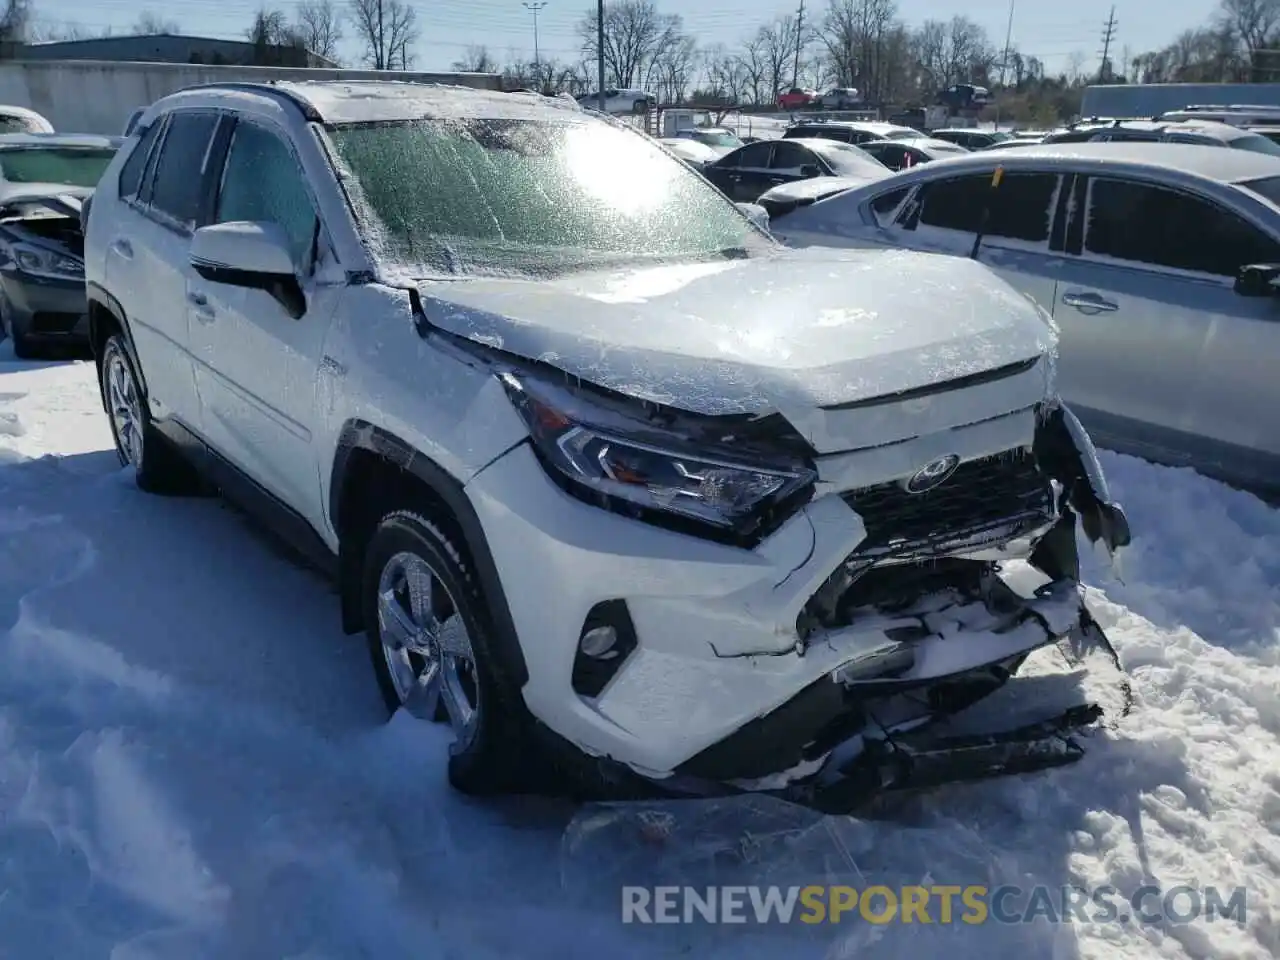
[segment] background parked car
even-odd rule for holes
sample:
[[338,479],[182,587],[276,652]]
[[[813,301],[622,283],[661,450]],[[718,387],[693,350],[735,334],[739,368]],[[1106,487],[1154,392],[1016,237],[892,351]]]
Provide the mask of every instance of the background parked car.
[[[1248,151],[1175,144],[1113,143],[1041,146],[1006,152],[978,152],[903,172],[799,210],[770,225],[776,236],[793,245],[893,246],[968,257],[980,228],[986,223],[978,257],[1050,312],[1060,329],[1059,373],[1063,394],[1100,444],[1160,462],[1192,466],[1207,474],[1269,493],[1280,489],[1280,381],[1275,372],[1280,352],[1280,305],[1273,280],[1280,272],[1280,159]],[[990,187],[997,165],[1005,170],[999,189]],[[1243,275],[1242,267],[1267,265]]]
[[1042,142],[1048,144],[1087,142],[1159,142],[1206,145],[1258,152],[1280,157],[1280,145],[1259,133],[1229,124],[1212,121],[1117,121],[1106,123],[1082,123],[1044,137]]
[[934,139],[945,140],[971,150],[985,149],[1014,139],[1011,133],[1003,131],[960,128],[958,129],[942,129],[931,131],[930,136]]
[[14,353],[21,358],[35,357],[54,344],[80,346],[87,345],[88,321],[84,280],[82,206],[116,153],[122,138],[57,134],[0,134],[0,328],[12,340]]
[[49,120],[37,112],[23,107],[8,105],[2,105],[0,109],[0,134],[21,133],[55,133],[53,126]]
[[694,139],[682,138],[664,138],[659,141],[687,164],[701,171],[706,164],[713,163],[725,154]]
[[766,191],[779,185],[819,177],[848,176],[861,177],[880,176],[887,168],[855,147],[820,139],[778,139],[747,145],[706,166],[703,171],[707,178],[735,202],[753,203]]
[[[644,113],[657,105],[656,97],[642,90],[609,88],[605,90],[605,112],[611,114]],[[599,91],[582,95],[576,98],[579,104],[589,109],[599,109]]]
[[909,127],[880,122],[863,121],[813,120],[792,124],[783,133],[783,138],[819,138],[857,145],[864,142],[889,139],[915,139],[921,136],[920,131]]
[[779,96],[777,102],[778,108],[784,110],[793,110],[820,105],[820,98],[817,91],[810,89],[805,89],[794,87]]
[[1280,143],[1280,126],[1254,126],[1248,128],[1250,132],[1266,137],[1276,143]]
[[872,141],[859,144],[858,148],[874,157],[891,170],[903,170],[920,164],[957,156],[969,152],[963,147],[945,140],[922,137],[914,139]]
[[801,207],[810,205],[839,193],[882,179],[893,174],[888,168],[877,169],[869,167],[864,174],[853,176],[823,176],[786,183],[773,187],[760,196],[756,202],[772,220],[788,214]]
[[691,140],[706,146],[715,151],[717,156],[721,156],[744,145],[745,141],[726,128],[712,127],[710,128],[696,128],[680,130],[676,133],[676,137]]
[[820,101],[821,105],[824,109],[840,110],[854,109],[862,104],[862,97],[860,91],[855,88],[834,88],[821,95]]

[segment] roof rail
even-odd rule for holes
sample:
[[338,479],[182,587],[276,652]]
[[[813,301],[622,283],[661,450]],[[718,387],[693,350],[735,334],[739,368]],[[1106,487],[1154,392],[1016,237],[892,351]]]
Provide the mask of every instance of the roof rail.
[[270,80],[261,82],[243,81],[225,81],[194,85],[184,89],[219,90],[247,92],[273,95],[299,110],[308,122],[323,122],[323,118],[310,102],[290,91],[279,87],[279,81]]

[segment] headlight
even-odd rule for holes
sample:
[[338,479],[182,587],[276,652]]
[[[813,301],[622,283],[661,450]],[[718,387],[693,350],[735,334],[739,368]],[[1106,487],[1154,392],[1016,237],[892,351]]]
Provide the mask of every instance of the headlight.
[[800,463],[758,463],[723,450],[698,449],[693,441],[673,436],[626,414],[585,403],[579,395],[510,371],[500,376],[515,406],[528,425],[535,449],[548,471],[575,495],[632,517],[722,541],[746,545],[766,536],[807,498],[817,475]]
[[76,257],[22,244],[13,244],[10,248],[11,257],[18,269],[29,275],[49,278],[78,280],[84,278],[84,263]]

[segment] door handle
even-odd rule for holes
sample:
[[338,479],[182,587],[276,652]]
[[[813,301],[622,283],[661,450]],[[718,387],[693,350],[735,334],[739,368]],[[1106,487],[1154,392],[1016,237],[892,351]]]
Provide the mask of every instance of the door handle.
[[187,298],[194,314],[201,323],[212,323],[215,318],[215,312],[205,295],[189,291]]
[[1064,305],[1070,306],[1084,313],[1092,313],[1113,312],[1118,310],[1118,304],[1104,298],[1096,293],[1069,293],[1064,294],[1061,300]]
[[118,255],[127,260],[132,259],[133,255],[133,249],[130,242],[123,238],[117,238],[111,245],[110,249]]

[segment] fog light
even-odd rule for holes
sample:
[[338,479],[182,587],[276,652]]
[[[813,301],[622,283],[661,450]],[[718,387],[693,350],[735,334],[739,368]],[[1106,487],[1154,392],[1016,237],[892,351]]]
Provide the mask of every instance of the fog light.
[[638,646],[635,628],[624,601],[614,599],[597,603],[588,613],[582,625],[572,667],[571,686],[581,697],[598,698]]
[[611,625],[603,625],[587,630],[580,639],[580,649],[583,654],[594,659],[609,659],[618,654],[615,649],[618,639],[617,629]]

